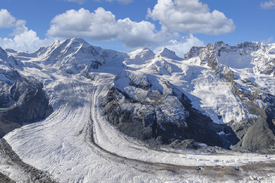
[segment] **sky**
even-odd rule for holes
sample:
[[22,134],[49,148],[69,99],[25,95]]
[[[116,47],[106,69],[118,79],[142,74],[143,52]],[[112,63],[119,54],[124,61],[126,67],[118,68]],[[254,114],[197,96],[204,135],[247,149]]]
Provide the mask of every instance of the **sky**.
[[230,45],[235,45],[247,41],[253,41],[262,42],[267,44],[275,42],[275,25],[274,21],[275,13],[275,0],[180,0],[38,0],[1,0],[0,9],[0,47],[5,49],[10,48],[19,51],[27,51],[32,52],[40,47],[49,45],[56,40],[62,40],[75,37],[82,38],[92,45],[124,52],[130,52],[139,48],[147,47],[156,52],[164,46],[174,51],[181,57],[193,46],[202,46],[219,41],[222,41]]

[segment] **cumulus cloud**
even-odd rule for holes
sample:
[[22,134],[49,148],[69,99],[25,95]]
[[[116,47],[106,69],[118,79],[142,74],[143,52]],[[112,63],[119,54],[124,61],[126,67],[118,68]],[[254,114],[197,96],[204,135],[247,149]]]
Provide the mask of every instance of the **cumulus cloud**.
[[48,46],[55,40],[47,39],[42,40],[38,37],[36,32],[32,30],[29,30],[17,35],[12,38],[1,38],[0,36],[0,46],[5,49],[6,48],[13,49],[19,51],[30,51],[30,52],[34,51],[43,46]]
[[29,29],[25,26],[27,21],[23,20],[17,19],[10,14],[6,9],[2,9],[0,12],[0,28],[12,28],[13,32],[9,35],[14,37],[10,38],[6,38],[8,37],[2,38],[0,36],[0,46],[3,48],[7,48],[14,49],[20,51],[34,51],[40,47],[43,46],[49,45],[54,40],[50,39],[46,39],[42,40],[38,37],[36,32],[32,30],[27,30]]
[[101,7],[92,12],[91,12],[82,8],[77,11],[75,10],[69,10],[62,14],[58,15],[52,19],[50,29],[46,32],[49,37],[63,38],[80,37],[84,37],[89,38],[93,40],[102,41],[113,40],[120,41],[128,48],[133,48],[143,46],[149,46],[154,44],[157,42],[169,39],[178,36],[178,34],[164,29],[157,32],[155,29],[155,25],[150,22],[146,21],[136,22],[132,21],[128,18],[116,20],[114,15],[109,11],[106,11]]
[[263,9],[275,9],[275,0],[273,0],[271,1],[262,2],[260,5],[260,7]]
[[[130,4],[128,3],[132,2],[132,0],[104,0],[109,2],[118,1],[119,3],[126,4]],[[65,1],[74,2],[78,2],[80,4],[84,3],[84,0],[67,0]],[[99,0],[92,0],[95,1],[101,1]]]
[[169,49],[174,51],[178,56],[183,58],[185,53],[186,53],[194,46],[204,46],[204,42],[195,37],[191,34],[189,36],[181,37],[183,38],[179,41],[180,40],[171,40],[167,42],[163,43],[162,44],[162,45],[154,49],[154,52],[158,52],[161,48],[165,47]]
[[149,7],[148,11],[147,18],[151,18],[154,20],[159,20],[161,25],[168,28],[173,31],[176,31],[190,34],[195,33],[203,33],[211,35],[215,35],[229,33],[235,31],[235,26],[232,19],[228,19],[222,12],[215,10],[211,13],[209,10],[208,5],[202,3],[197,0],[159,0],[152,11]]
[[16,18],[11,15],[6,9],[1,9],[0,12],[0,28],[7,28],[14,27],[14,24],[16,20]]

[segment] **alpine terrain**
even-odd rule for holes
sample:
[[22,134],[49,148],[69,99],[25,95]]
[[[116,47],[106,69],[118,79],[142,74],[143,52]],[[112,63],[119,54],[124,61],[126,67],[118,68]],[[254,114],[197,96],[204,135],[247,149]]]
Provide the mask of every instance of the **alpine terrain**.
[[266,44],[255,42],[246,42],[233,46],[220,42],[201,47],[192,47],[182,59],[166,47],[155,53],[148,48],[139,49],[130,53],[125,53],[93,46],[82,39],[74,38],[55,42],[49,46],[43,47],[32,53],[0,48],[0,141],[0,179],[11,182],[161,182],[247,182],[260,181],[269,182],[275,179],[275,97],[275,44]]

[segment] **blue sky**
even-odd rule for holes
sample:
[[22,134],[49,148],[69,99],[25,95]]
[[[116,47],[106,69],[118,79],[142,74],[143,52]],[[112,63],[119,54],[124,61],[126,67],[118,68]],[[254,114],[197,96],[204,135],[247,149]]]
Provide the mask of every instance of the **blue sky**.
[[155,51],[165,46],[175,51],[181,56],[190,49],[191,46],[201,46],[221,40],[231,45],[235,45],[245,41],[255,41],[267,43],[273,43],[275,40],[275,26],[274,22],[275,12],[275,0],[207,0],[38,0],[1,0],[0,9],[0,46],[4,48],[12,48],[19,51],[34,51],[41,46],[46,46],[50,44],[55,40],[62,40],[67,38],[78,37],[84,38],[90,44],[107,48],[128,52],[146,46]]

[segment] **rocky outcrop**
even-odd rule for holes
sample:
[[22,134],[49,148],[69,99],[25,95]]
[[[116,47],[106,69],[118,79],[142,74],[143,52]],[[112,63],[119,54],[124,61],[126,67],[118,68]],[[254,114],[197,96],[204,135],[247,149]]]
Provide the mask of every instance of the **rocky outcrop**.
[[[117,126],[121,131],[128,135],[147,142],[152,146],[167,144],[171,144],[177,142],[177,144],[185,144],[181,147],[192,147],[191,144],[198,143],[204,143],[208,145],[228,148],[231,144],[236,144],[238,140],[231,128],[225,125],[215,124],[211,119],[192,107],[191,102],[178,88],[167,81],[159,79],[154,76],[138,72],[124,70],[115,77],[114,85],[110,90],[108,94],[105,109],[106,114],[110,122]],[[226,131],[226,135],[223,136],[218,133],[222,131]],[[186,139],[193,139],[187,142]]]
[[270,152],[274,151],[275,140],[274,139],[274,135],[271,129],[270,129],[267,121],[266,118],[260,117],[261,118],[257,118],[245,120],[239,123],[231,124],[230,125],[240,140],[236,145],[231,146],[231,149],[236,150],[244,151],[261,152]]
[[[25,78],[20,81],[19,79],[9,87],[6,87],[9,91],[8,95],[4,96],[2,94],[2,101],[5,100],[2,104],[1,108],[5,107],[7,110],[0,112],[0,118],[23,125],[23,123],[29,123],[38,121],[46,118],[52,112],[52,108],[49,104],[49,101],[45,92],[43,89],[43,85],[39,82],[33,78]],[[9,104],[13,104],[10,107]]]
[[[275,127],[272,121],[275,117],[274,113],[275,111],[275,97],[269,93],[267,89],[258,87],[256,84],[246,79],[241,81],[244,83],[245,87],[239,84],[234,81],[235,78],[234,73],[230,67],[219,62],[226,62],[223,60],[222,54],[226,54],[230,53],[233,55],[239,55],[231,58],[239,59],[238,62],[244,62],[248,64],[247,60],[250,62],[255,64],[254,70],[263,74],[269,74],[273,71],[274,63],[265,60],[265,64],[262,65],[264,54],[256,54],[257,51],[266,52],[269,54],[270,50],[269,46],[260,43],[252,42],[247,42],[234,46],[230,46],[222,42],[218,42],[213,44],[209,44],[205,47],[194,47],[184,56],[185,60],[195,57],[199,57],[202,64],[206,64],[213,69],[216,73],[218,75],[226,81],[231,83],[232,89],[234,93],[245,105],[250,114],[252,114],[256,117],[242,120],[240,123],[230,123],[228,124],[240,140],[236,145],[232,145],[230,149],[239,150],[260,151],[274,149],[275,141]],[[270,64],[273,66],[265,66]]]

